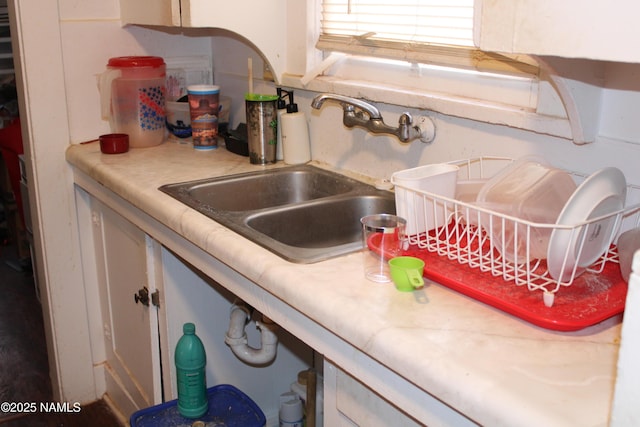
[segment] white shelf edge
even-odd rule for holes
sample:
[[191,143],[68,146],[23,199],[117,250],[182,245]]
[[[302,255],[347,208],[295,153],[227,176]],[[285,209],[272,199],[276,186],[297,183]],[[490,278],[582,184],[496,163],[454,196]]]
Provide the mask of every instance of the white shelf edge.
[[359,81],[353,81],[323,76],[317,77],[309,81],[305,86],[302,82],[302,76],[284,73],[282,77],[282,86],[317,92],[327,92],[360,98],[365,97],[371,101],[430,111],[461,118],[506,126],[565,139],[572,140],[573,136],[571,125],[567,118],[544,115],[529,110],[493,103],[459,97],[450,97],[418,90],[400,89],[396,87],[387,87],[378,84],[374,85]]

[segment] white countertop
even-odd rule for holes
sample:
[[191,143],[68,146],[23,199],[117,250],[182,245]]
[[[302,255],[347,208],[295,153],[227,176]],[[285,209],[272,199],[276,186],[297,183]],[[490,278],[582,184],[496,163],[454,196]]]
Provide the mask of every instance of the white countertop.
[[210,177],[266,169],[249,163],[248,158],[235,155],[222,148],[211,152],[197,152],[188,144],[168,142],[152,148],[134,149],[120,155],[104,155],[96,143],[70,146],[65,156],[72,165],[124,199],[215,257],[360,350],[439,399],[483,425],[528,426],[599,426],[608,424],[614,385],[620,334],[620,317],[577,332],[561,333],[537,327],[434,283],[429,283],[424,290],[408,293],[397,292],[393,285],[372,283],[363,278],[360,253],[308,265],[289,263],[158,190],[161,185]]

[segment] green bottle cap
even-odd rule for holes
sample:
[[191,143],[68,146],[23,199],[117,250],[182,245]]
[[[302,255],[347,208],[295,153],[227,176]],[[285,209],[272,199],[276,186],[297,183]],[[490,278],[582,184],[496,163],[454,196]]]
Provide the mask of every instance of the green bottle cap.
[[183,333],[186,334],[195,334],[195,324],[188,322],[190,323],[185,323],[183,326]]

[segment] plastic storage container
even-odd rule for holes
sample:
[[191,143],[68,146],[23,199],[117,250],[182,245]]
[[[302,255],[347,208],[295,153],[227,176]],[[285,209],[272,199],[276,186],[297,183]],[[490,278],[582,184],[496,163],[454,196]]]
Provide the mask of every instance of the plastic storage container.
[[[480,191],[477,197],[477,205],[505,215],[540,224],[555,224],[560,213],[577,187],[576,183],[568,172],[554,168],[535,158],[524,158],[514,162],[487,182]],[[492,245],[509,261],[515,263],[529,262],[534,259],[546,259],[549,241],[553,229],[549,227],[530,227],[530,237],[527,237],[526,227],[496,220],[490,222],[486,217],[482,224],[491,236]],[[527,251],[527,240],[529,240],[529,251]]]
[[166,125],[170,133],[179,138],[186,138],[190,137],[192,132],[191,125],[191,120],[189,106],[188,102],[182,102],[168,101],[166,104]]
[[396,185],[395,192],[396,210],[398,215],[407,220],[407,234],[412,235],[422,233],[441,227],[446,224],[446,210],[443,204],[434,201],[426,206],[421,206],[421,200],[415,197],[412,190],[427,191],[444,197],[451,198],[455,197],[457,176],[459,169],[457,165],[440,163],[425,165],[392,173],[391,182]]
[[130,418],[130,427],[146,427],[191,426],[196,422],[201,422],[206,426],[247,427],[263,427],[266,423],[265,415],[257,405],[244,393],[231,385],[222,384],[207,389],[208,411],[196,420],[182,417],[177,408],[177,400],[171,401],[135,412]]
[[109,120],[112,133],[123,133],[129,135],[131,147],[146,147],[158,145],[164,141],[165,135],[165,117],[166,66],[163,58],[152,56],[129,56],[111,58],[108,62],[106,71],[99,76],[99,86],[101,97],[103,119]]

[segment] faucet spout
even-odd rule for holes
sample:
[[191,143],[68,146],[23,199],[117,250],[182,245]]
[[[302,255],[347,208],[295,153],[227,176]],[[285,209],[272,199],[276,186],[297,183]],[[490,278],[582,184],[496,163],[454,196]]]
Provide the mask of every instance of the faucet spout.
[[334,100],[340,102],[345,112],[349,110],[353,111],[354,107],[366,112],[370,119],[382,119],[381,114],[375,106],[363,100],[358,99],[336,94],[329,94],[325,93],[317,96],[313,99],[311,106],[315,109],[320,109],[326,100]]
[[339,102],[343,108],[343,124],[347,127],[359,126],[377,134],[388,134],[396,136],[402,142],[409,142],[415,139],[419,138],[424,142],[430,142],[432,138],[427,139],[422,129],[418,126],[413,126],[413,120],[411,115],[406,112],[400,116],[398,127],[386,125],[378,108],[366,101],[341,95],[323,93],[315,97],[312,101],[311,106],[315,109],[320,109],[326,100],[333,100]]

